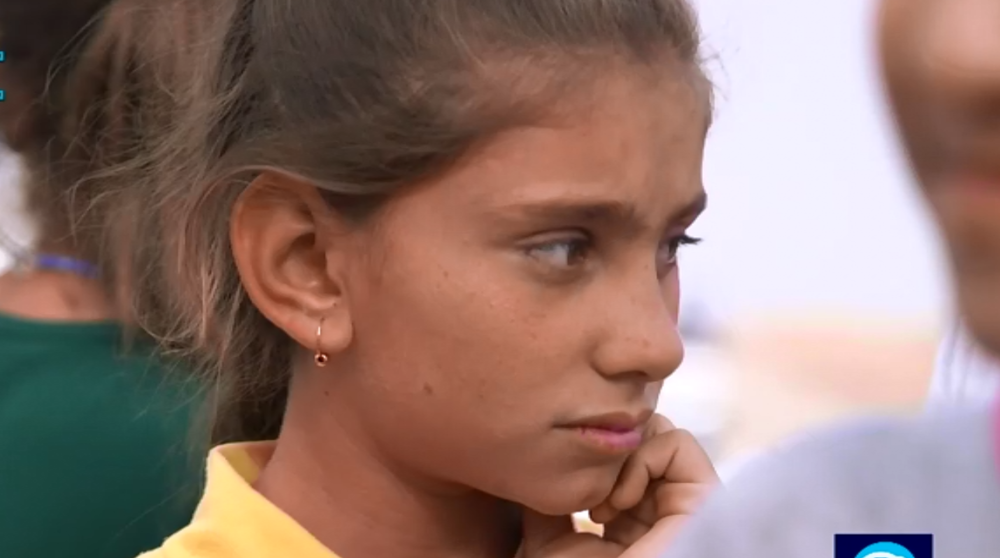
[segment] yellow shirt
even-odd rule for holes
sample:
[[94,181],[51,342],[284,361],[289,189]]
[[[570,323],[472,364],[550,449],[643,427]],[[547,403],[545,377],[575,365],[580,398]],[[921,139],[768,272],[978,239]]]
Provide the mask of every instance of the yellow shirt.
[[139,558],[338,558],[334,554],[291,518],[267,500],[252,487],[263,465],[270,459],[274,446],[273,442],[226,444],[214,449],[209,456],[206,488],[198,508],[190,524],[170,537],[159,549],[144,554]]
[[[143,554],[140,558],[338,558],[334,554],[291,518],[257,492],[252,486],[264,464],[270,459],[274,449],[274,442],[257,442],[224,445],[216,448],[209,454],[206,489],[198,508],[190,524],[169,538],[159,549]],[[585,520],[577,519],[577,530],[600,533],[600,527]]]

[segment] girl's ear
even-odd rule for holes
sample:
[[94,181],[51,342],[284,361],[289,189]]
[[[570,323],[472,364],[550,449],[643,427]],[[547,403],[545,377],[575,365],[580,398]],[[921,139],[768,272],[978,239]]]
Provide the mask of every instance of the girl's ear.
[[238,198],[231,215],[230,234],[233,253],[242,283],[254,305],[273,323],[309,351],[339,352],[349,345],[353,332],[344,278],[346,271],[342,265],[349,247],[349,228],[322,198],[314,185],[281,173],[267,171],[258,176]]

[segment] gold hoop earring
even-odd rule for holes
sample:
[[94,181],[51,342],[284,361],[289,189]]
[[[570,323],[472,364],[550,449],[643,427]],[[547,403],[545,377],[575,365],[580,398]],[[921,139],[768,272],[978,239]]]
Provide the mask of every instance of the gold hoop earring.
[[322,330],[323,322],[325,318],[321,317],[317,326],[316,333],[316,345],[314,359],[316,366],[321,367],[325,367],[329,360],[328,355],[322,351]]

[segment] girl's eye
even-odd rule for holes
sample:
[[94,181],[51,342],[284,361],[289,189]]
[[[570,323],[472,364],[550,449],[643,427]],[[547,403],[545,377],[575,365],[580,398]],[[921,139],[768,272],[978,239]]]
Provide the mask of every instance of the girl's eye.
[[660,250],[657,256],[657,268],[659,276],[665,275],[669,270],[675,266],[677,262],[678,252],[681,246],[690,245],[697,245],[702,239],[692,237],[686,234],[683,234],[672,238],[660,246]]
[[571,268],[581,265],[586,259],[592,247],[590,239],[579,237],[567,238],[537,244],[528,248],[528,255],[544,264],[556,268]]

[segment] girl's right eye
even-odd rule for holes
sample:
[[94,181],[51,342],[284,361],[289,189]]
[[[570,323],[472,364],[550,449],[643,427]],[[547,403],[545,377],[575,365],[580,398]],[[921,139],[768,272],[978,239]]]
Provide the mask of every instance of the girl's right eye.
[[558,239],[532,245],[527,248],[527,254],[541,263],[557,269],[571,269],[584,263],[592,247],[591,241],[583,237],[577,236]]

